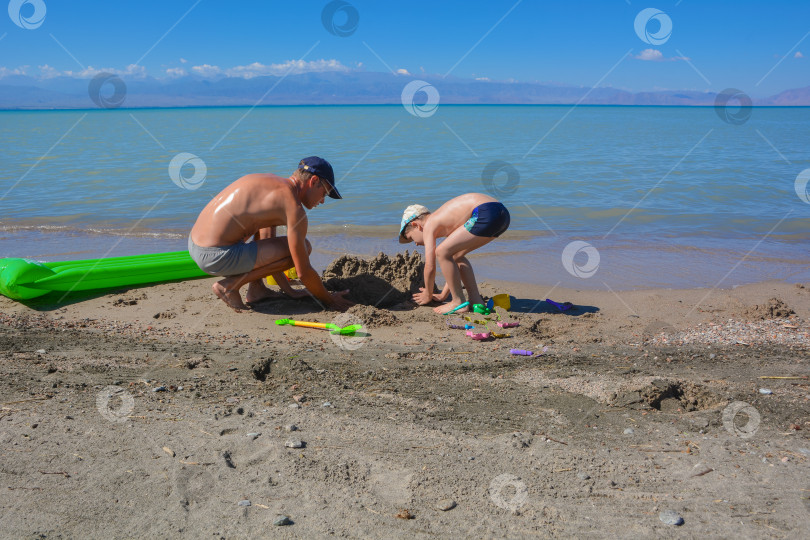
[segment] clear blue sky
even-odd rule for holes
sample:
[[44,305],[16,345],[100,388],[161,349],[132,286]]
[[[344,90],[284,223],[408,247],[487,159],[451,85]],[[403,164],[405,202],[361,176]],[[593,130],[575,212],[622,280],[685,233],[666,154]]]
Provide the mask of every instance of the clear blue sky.
[[[301,59],[305,61],[329,60],[344,68],[381,71],[404,69],[416,76],[423,73],[461,77],[592,86],[597,84],[635,91],[672,89],[720,91],[733,86],[757,98],[810,84],[810,35],[810,2],[795,0],[756,1],[664,0],[520,1],[410,1],[350,0],[360,17],[356,32],[342,38],[328,33],[320,20],[326,1],[240,1],[192,0],[132,1],[39,0],[47,6],[45,20],[37,29],[19,29],[5,13],[0,21],[0,75],[17,70],[40,77],[40,66],[48,65],[51,74],[91,67],[124,71],[143,57],[139,65],[149,76],[166,77],[168,68],[191,73],[194,66],[218,66],[222,71],[257,62],[265,66]],[[655,46],[641,41],[634,28],[635,17],[643,8],[657,8],[672,20],[672,32],[666,42]],[[23,15],[30,16],[34,6],[23,5]],[[648,28],[655,34],[658,23],[653,21]]]

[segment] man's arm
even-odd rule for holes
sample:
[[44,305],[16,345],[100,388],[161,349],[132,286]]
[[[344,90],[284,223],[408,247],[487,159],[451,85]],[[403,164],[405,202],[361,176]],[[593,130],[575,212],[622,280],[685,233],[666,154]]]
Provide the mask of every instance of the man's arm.
[[322,282],[320,277],[311,265],[306,245],[306,235],[308,224],[307,216],[302,207],[296,204],[294,209],[288,209],[287,215],[288,219],[287,230],[287,235],[290,253],[297,272],[299,279],[309,292],[325,306],[330,309],[344,310],[354,304],[342,297],[345,292],[332,294],[327,291]]

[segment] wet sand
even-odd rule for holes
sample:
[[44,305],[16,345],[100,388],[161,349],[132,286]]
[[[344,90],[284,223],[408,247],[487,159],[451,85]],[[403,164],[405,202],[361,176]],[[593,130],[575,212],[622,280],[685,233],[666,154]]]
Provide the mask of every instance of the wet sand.
[[[478,343],[446,325],[446,319],[404,300],[382,309],[360,304],[344,315],[323,311],[312,301],[277,300],[237,315],[211,294],[212,278],[72,298],[68,305],[51,305],[47,297],[28,306],[0,297],[0,422],[3,537],[338,537],[415,538],[440,537],[806,537],[810,531],[810,354],[810,289],[774,281],[725,290],[586,291],[491,281],[482,284],[482,294],[510,293],[517,327],[507,330],[512,336]],[[342,337],[311,329],[275,325],[280,318],[365,325],[360,335]],[[660,513],[671,509],[684,519],[682,526],[664,524]],[[562,313],[543,301],[571,301],[576,308]],[[544,355],[514,356],[510,348],[543,351]],[[292,525],[273,526],[278,515],[289,516]]]

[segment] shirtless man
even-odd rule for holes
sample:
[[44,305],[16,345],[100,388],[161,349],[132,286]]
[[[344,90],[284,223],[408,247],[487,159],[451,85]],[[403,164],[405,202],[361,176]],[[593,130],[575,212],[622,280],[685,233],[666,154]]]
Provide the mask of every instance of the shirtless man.
[[[305,209],[311,209],[323,203],[326,194],[335,199],[342,198],[335,186],[333,169],[326,160],[313,156],[301,160],[297,169],[288,179],[271,174],[250,174],[242,177],[227,187],[210,201],[201,213],[191,231],[188,243],[190,255],[205,273],[226,277],[212,285],[213,292],[229,306],[238,312],[246,308],[239,291],[242,286],[249,283],[246,299],[248,303],[256,302],[273,294],[262,282],[262,278],[271,275],[285,294],[292,297],[311,295],[327,308],[343,311],[353,304],[343,296],[349,291],[329,293],[309,261],[311,245],[306,239],[308,221]],[[300,280],[309,292],[292,288],[282,272],[294,266]],[[287,237],[276,237],[275,232],[277,226],[287,226]],[[247,242],[253,236],[254,242]]]
[[[399,242],[404,243],[414,242],[425,247],[425,266],[424,273],[425,287],[413,296],[413,300],[423,306],[433,301],[445,301],[451,293],[453,300],[434,309],[436,313],[461,312],[472,311],[472,305],[484,303],[476,283],[472,267],[466,256],[469,252],[490,242],[507,230],[510,223],[510,214],[503,204],[490,196],[478,193],[470,193],[451,199],[431,214],[426,207],[417,204],[407,207],[401,220]],[[437,259],[446,283],[440,294],[433,294]],[[462,282],[469,296],[466,306]],[[448,237],[436,247],[436,238]]]

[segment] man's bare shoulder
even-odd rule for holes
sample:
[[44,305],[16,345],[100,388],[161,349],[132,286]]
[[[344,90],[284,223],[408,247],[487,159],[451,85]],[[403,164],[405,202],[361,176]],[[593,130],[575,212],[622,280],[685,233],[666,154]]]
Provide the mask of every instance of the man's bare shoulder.
[[243,186],[270,188],[275,188],[290,187],[289,179],[270,173],[253,173],[241,177],[234,183]]

